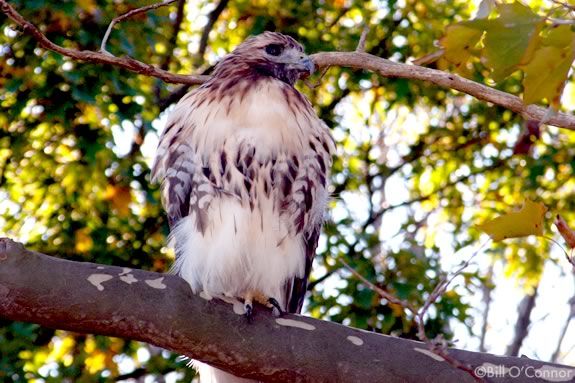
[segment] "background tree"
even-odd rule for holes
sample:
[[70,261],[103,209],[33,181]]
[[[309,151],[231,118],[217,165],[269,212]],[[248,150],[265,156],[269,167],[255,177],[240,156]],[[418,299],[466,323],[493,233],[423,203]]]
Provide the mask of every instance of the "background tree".
[[[344,266],[344,261],[369,281],[416,306],[421,306],[440,279],[466,256],[454,252],[483,242],[473,224],[490,218],[527,198],[541,201],[573,223],[573,133],[565,129],[542,128],[507,110],[429,83],[382,77],[372,72],[334,68],[310,80],[312,86],[299,85],[329,125],[339,145],[334,167],[331,217],[321,241],[307,306],[309,315],[381,333],[416,339],[418,330],[409,311],[382,298]],[[174,256],[165,245],[168,228],[160,206],[158,188],[149,184],[149,166],[167,110],[190,86],[167,85],[157,79],[113,67],[82,63],[38,47],[32,37],[22,33],[4,16],[0,14],[0,215],[0,234],[21,240],[30,248],[70,259],[166,272]],[[439,39],[448,53],[427,66],[462,72],[477,82],[493,85],[492,64],[472,49],[462,66],[450,57],[449,26],[474,17],[478,5],[463,1],[291,1],[212,1],[180,2],[125,20],[112,31],[106,49],[115,56],[127,55],[174,73],[208,73],[217,60],[250,35],[271,29],[294,35],[310,52],[355,50],[365,25],[371,26],[365,41],[365,51],[403,63],[436,50]],[[14,381],[103,381],[150,377],[160,380],[189,380],[195,373],[173,354],[135,341],[58,331],[20,322],[3,322],[0,331],[0,376]],[[463,337],[467,345],[497,350],[497,346],[489,343],[490,304],[498,295],[509,296],[499,285],[504,273],[524,289],[526,298],[519,308],[517,335],[509,347],[509,353],[528,352],[529,356],[568,361],[569,356],[557,333],[557,354],[543,356],[520,349],[528,334],[536,294],[545,290],[541,276],[545,267],[570,273],[562,256],[551,251],[550,241],[528,239],[494,245],[456,279],[456,283],[433,305],[424,321],[428,336]],[[111,19],[143,4],[138,1],[14,1],[9,3],[53,41],[65,47],[97,51]],[[530,6],[536,14],[570,21],[569,7],[535,1]],[[497,88],[517,95],[523,90],[523,73],[515,70],[498,79]],[[569,294],[562,291],[565,307],[544,306],[543,313],[557,310],[569,326]],[[572,83],[568,83],[563,108],[571,108]],[[502,332],[511,333],[515,320],[508,310],[510,324]],[[475,30],[489,29],[493,26],[474,25]],[[483,293],[485,305],[476,303]]]

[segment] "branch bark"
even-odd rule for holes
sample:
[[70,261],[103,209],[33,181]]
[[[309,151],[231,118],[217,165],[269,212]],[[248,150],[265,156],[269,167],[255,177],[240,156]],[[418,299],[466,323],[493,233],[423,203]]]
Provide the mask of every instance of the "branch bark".
[[[526,119],[540,121],[544,119],[547,109],[537,105],[525,105],[522,100],[518,97],[458,76],[458,75],[420,66],[397,63],[363,52],[320,52],[310,56],[319,69],[334,66],[368,70],[385,77],[413,79],[427,81],[442,87],[459,91],[470,95],[480,100],[504,107],[522,116]],[[30,35],[44,48],[76,60],[104,64],[114,65],[143,75],[156,77],[166,82],[193,85],[198,85],[208,80],[210,76],[194,75],[180,75],[171,73],[129,57],[118,57],[105,53],[90,51],[81,51],[62,47],[52,42],[35,26],[26,20],[5,0],[0,0],[0,9],[26,33]],[[575,116],[564,113],[557,113],[545,123],[570,130],[575,130]]]
[[[208,363],[239,376],[273,382],[417,382],[473,381],[468,374],[454,368],[429,352],[423,343],[366,332],[329,322],[291,314],[277,319],[265,308],[256,307],[256,318],[250,325],[242,315],[236,315],[229,304],[216,299],[209,301],[191,293],[187,283],[176,276],[105,265],[68,261],[27,250],[20,244],[5,238],[0,240],[0,318],[38,323],[43,326],[71,331],[119,337],[147,342]],[[461,361],[473,366],[496,365],[532,373],[532,378],[524,374],[516,379],[508,375],[491,380],[495,382],[546,382],[537,376],[537,371],[552,371],[574,378],[575,369],[528,359],[504,357],[453,349],[449,352]]]

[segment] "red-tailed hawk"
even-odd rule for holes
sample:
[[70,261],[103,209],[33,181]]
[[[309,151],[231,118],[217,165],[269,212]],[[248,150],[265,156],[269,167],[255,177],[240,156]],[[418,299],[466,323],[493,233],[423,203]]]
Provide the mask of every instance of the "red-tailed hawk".
[[175,271],[188,282],[195,293],[203,291],[211,296],[227,296],[243,299],[249,316],[253,300],[269,305],[273,304],[283,311],[298,313],[301,309],[328,198],[327,185],[334,145],[328,127],[316,114],[308,100],[294,88],[295,80],[313,72],[313,63],[303,52],[302,46],[290,37],[279,33],[266,32],[243,42],[217,65],[211,79],[182,98],[170,115],[161,137],[152,174],[153,180],[161,179],[164,206],[168,216],[176,254]]

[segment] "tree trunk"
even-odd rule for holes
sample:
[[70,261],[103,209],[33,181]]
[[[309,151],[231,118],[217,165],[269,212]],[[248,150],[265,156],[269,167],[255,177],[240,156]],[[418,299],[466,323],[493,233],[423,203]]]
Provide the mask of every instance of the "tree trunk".
[[531,312],[535,306],[538,286],[536,286],[532,293],[525,295],[519,305],[518,312],[518,316],[515,327],[515,335],[513,341],[507,348],[506,355],[513,356],[518,356],[520,349],[525,338],[527,337],[529,329]]

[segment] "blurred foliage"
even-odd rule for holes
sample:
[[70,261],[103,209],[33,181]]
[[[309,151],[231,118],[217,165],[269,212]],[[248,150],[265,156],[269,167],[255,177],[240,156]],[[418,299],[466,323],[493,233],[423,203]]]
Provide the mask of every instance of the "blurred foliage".
[[[553,211],[561,211],[568,222],[575,221],[574,179],[575,134],[552,127],[534,135],[518,115],[472,98],[422,82],[385,78],[366,72],[331,67],[314,88],[299,85],[329,125],[339,145],[333,173],[333,197],[312,280],[313,289],[306,308],[310,315],[378,332],[415,339],[416,330],[407,312],[383,301],[337,262],[343,259],[372,282],[419,306],[450,267],[466,259],[454,252],[480,242],[480,233],[472,227],[527,199],[544,202]],[[173,257],[165,245],[168,227],[160,205],[157,186],[149,184],[149,167],[166,108],[181,92],[181,87],[107,66],[76,62],[39,48],[33,39],[19,32],[6,17],[0,14],[0,234],[23,240],[28,247],[66,259],[166,271]],[[178,73],[206,73],[220,58],[248,36],[270,29],[293,35],[311,52],[355,49],[365,22],[372,26],[365,45],[371,54],[403,62],[431,53],[449,25],[471,19],[476,10],[472,2],[461,0],[385,1],[331,0],[269,1],[231,0],[212,27],[205,52],[198,52],[201,35],[216,4],[208,0],[187,1],[182,25],[175,32],[177,4],[126,20],[115,27],[107,46],[113,54],[131,56]],[[0,329],[0,381],[92,382],[113,381],[126,372],[133,378],[148,376],[189,381],[195,373],[174,355],[137,342],[50,330],[35,325],[3,322]],[[111,18],[150,2],[120,0],[20,1],[9,2],[56,43],[71,48],[97,50]],[[430,338],[442,332],[449,339],[455,321],[471,329],[476,312],[470,306],[468,297],[481,291],[486,271],[476,267],[456,278],[456,284],[430,309],[426,324]],[[486,256],[505,265],[507,272],[527,287],[537,283],[549,253],[549,243],[528,239],[495,244]],[[522,77],[516,71],[496,85],[503,91],[519,94],[522,89]],[[480,61],[471,61],[466,74],[476,81],[487,82],[491,71]],[[452,64],[444,58],[430,66],[448,70]],[[533,1],[533,12],[539,13],[541,2]],[[568,84],[566,94],[572,100],[573,87]],[[514,146],[528,137],[521,151]]]

